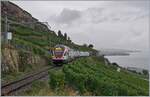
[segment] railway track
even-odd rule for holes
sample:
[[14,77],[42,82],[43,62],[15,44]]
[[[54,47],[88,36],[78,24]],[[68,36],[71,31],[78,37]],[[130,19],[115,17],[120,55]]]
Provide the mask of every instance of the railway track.
[[47,76],[48,74],[48,70],[56,68],[54,65],[53,67],[49,67],[45,68],[42,70],[41,70],[38,72],[31,74],[20,79],[9,83],[3,84],[1,87],[1,95],[4,96],[11,95],[15,95],[17,91],[18,91],[24,87],[31,84],[32,82],[43,78]]

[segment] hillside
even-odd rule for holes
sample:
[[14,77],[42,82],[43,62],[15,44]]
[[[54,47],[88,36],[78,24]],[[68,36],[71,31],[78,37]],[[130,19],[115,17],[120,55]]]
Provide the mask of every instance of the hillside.
[[[120,72],[117,71],[117,67],[113,65],[109,64],[106,65],[104,62],[104,58],[102,57],[89,57],[85,58],[80,58],[71,63],[65,65],[62,69],[58,71],[54,70],[53,71],[49,71],[49,85],[44,82],[40,81],[33,84],[32,86],[32,90],[29,90],[22,94],[23,95],[43,95],[47,96],[54,95],[58,95],[77,96],[81,95],[92,96],[90,95],[99,96],[140,96],[140,95],[144,96],[148,96],[149,94],[149,82],[134,74],[130,73],[123,69],[122,68]],[[36,83],[40,83],[37,86]]]
[[[1,12],[2,12],[1,22],[2,38],[2,64],[2,74],[7,74],[13,72],[25,72],[34,71],[38,69],[36,68],[40,68],[47,65],[51,64],[51,56],[50,49],[56,45],[57,44],[63,44],[68,46],[74,49],[78,50],[89,51],[93,51],[93,49],[79,45],[75,44],[71,39],[65,39],[64,36],[61,36],[57,35],[57,32],[55,32],[49,29],[46,25],[35,18],[29,13],[18,6],[10,2],[3,1],[2,3],[1,1],[2,8]],[[8,41],[5,40],[5,21],[6,15],[10,24],[9,23],[9,27],[8,31],[11,32],[12,32],[12,40],[8,42]]]
[[[68,46],[73,49],[83,51],[87,51],[97,53],[97,50],[88,47],[84,45],[79,45],[75,43],[71,40],[70,36],[65,37],[62,33],[60,28],[57,33],[51,29],[46,25],[39,20],[35,18],[29,13],[18,6],[10,2],[2,1],[1,4],[1,8],[2,15],[1,19],[2,37],[1,39],[2,43],[1,47],[2,51],[2,57],[1,55],[2,60],[1,64],[2,72],[2,83],[9,82],[13,80],[19,79],[25,75],[30,75],[28,74],[39,70],[45,67],[49,67],[53,65],[51,59],[51,54],[50,50],[57,44],[63,44]],[[56,69],[50,69],[48,78],[39,81],[34,81],[30,88],[26,91],[22,92],[19,96],[21,95],[26,96],[24,95],[31,96],[33,95],[38,96],[56,96],[60,95],[69,96],[78,96],[82,95],[91,96],[133,96],[149,96],[149,82],[140,75],[132,73],[121,67],[116,64],[111,64],[108,59],[107,59],[102,56],[96,56],[92,55],[92,56],[76,58],[76,59],[59,67],[58,65]],[[12,33],[12,40],[5,40],[6,35],[5,29],[6,15],[9,23],[9,27],[8,31]],[[117,71],[119,67],[120,71]]]

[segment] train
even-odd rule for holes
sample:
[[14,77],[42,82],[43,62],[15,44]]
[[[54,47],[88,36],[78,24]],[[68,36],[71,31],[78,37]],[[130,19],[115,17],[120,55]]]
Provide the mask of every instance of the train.
[[81,57],[85,57],[90,56],[90,53],[86,51],[87,52],[83,51],[80,51],[72,49],[70,47],[63,45],[59,45],[61,44],[57,45],[52,49],[54,50],[51,50],[52,55],[52,59],[53,63],[57,64],[62,63],[66,63],[76,58]]

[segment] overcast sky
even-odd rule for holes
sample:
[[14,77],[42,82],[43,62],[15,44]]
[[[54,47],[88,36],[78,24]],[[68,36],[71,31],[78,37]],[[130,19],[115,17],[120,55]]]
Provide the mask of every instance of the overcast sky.
[[127,49],[134,49],[141,50],[143,51],[148,49],[149,33],[149,2],[147,1],[94,1],[11,1],[18,5],[25,10],[32,14],[32,16],[36,18],[40,21],[48,21],[48,22],[52,29],[56,31],[60,30],[64,33],[66,32],[71,38],[75,43],[82,44],[86,43],[88,44],[92,43],[96,49],[106,48]]

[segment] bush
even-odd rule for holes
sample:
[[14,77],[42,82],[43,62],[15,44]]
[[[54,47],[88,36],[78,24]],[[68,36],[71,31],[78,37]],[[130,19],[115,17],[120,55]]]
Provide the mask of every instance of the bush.
[[148,75],[148,73],[149,75],[148,70],[144,70],[142,71],[144,75]]
[[65,74],[66,82],[70,85],[78,90],[79,90],[79,91],[81,94],[85,92],[86,90],[85,85],[86,79],[85,75],[80,73],[80,74],[75,72],[70,69],[66,69],[68,68],[62,70],[66,73]]
[[56,70],[52,70],[50,71],[49,72],[49,84],[52,89],[57,90],[62,90],[64,88],[65,82],[65,78],[64,74],[61,70],[57,71]]

